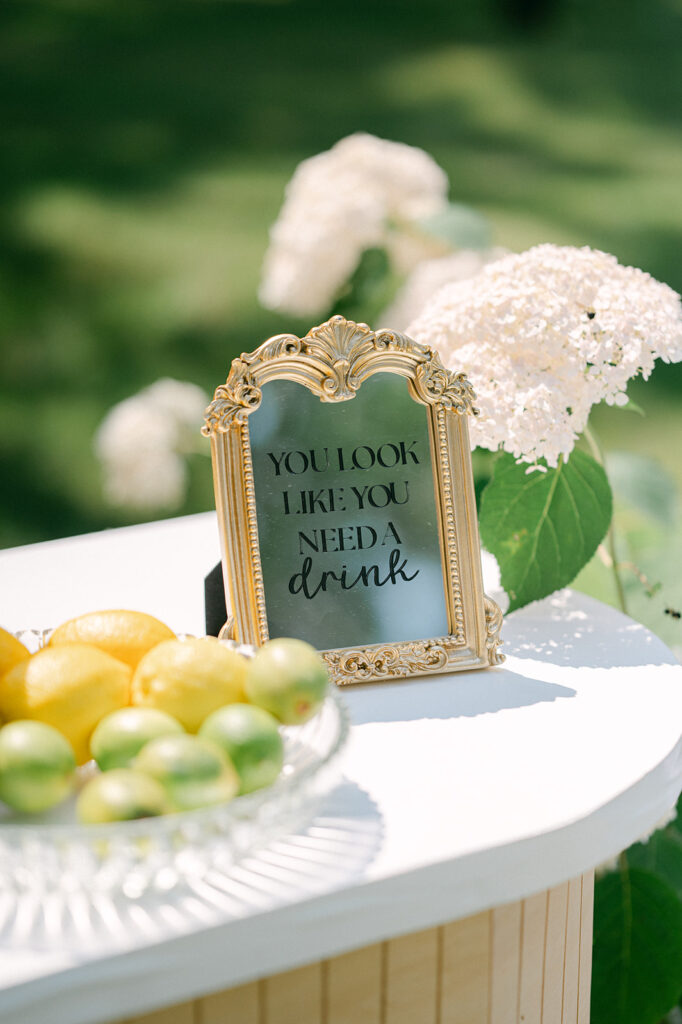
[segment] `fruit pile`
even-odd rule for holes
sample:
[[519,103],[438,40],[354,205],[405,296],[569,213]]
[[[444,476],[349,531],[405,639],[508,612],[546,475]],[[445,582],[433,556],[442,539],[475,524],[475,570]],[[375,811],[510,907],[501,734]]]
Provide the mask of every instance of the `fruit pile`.
[[5,723],[0,729],[0,799],[18,812],[41,813],[65,799],[77,786],[77,766],[93,758],[100,770],[81,789],[75,807],[81,823],[99,823],[160,815],[212,805],[273,784],[283,767],[284,749],[280,726],[303,724],[319,710],[328,689],[328,675],[324,661],[310,645],[295,639],[270,640],[249,660],[212,637],[180,639],[158,619],[137,611],[90,612],[55,628],[46,647],[32,655],[13,635],[0,628],[0,721]]

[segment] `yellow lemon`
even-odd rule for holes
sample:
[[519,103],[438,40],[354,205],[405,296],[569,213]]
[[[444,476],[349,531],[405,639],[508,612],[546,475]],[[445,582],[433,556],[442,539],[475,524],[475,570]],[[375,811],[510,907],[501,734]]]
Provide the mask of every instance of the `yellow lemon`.
[[0,678],[10,669],[20,662],[29,658],[30,654],[26,647],[9,632],[0,627]]
[[5,675],[0,684],[0,713],[8,720],[29,719],[43,722],[56,728],[71,742],[79,765],[89,759],[89,738],[99,720],[110,712],[129,703],[131,670],[128,666],[93,646],[76,643],[52,648],[48,647],[16,665]]
[[190,732],[196,732],[206,717],[216,709],[229,703],[245,700],[243,687],[247,666],[246,659],[213,638],[204,638],[167,641],[159,644],[142,658],[133,676],[131,691],[131,701],[133,705],[153,707],[172,715]]
[[74,642],[94,645],[134,669],[144,654],[160,642],[175,638],[173,631],[158,619],[143,612],[123,610],[106,610],[83,614],[67,621],[55,629],[49,641],[50,647]]

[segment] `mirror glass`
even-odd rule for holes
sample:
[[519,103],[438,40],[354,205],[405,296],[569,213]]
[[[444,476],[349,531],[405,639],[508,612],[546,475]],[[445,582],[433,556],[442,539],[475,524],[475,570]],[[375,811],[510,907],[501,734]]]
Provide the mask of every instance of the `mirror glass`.
[[260,547],[269,636],[296,636],[323,650],[439,637],[449,633],[443,581],[439,533],[426,407],[411,399],[405,378],[382,372],[365,381],[353,399],[338,403],[324,403],[304,386],[288,380],[266,382],[260,407],[249,416]]

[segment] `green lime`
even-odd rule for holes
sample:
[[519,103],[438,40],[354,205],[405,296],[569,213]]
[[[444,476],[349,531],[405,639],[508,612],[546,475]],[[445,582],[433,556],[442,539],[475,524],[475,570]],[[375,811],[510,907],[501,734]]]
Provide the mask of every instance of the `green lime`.
[[245,682],[245,689],[248,700],[268,711],[284,724],[301,724],[313,716],[319,709],[324,700],[328,687],[328,672],[325,662],[312,646],[298,639],[282,638],[268,641],[259,649],[249,665]]
[[277,720],[267,711],[254,705],[235,703],[221,708],[209,715],[200,728],[199,735],[216,743],[227,755],[234,766],[240,779],[240,793],[244,794],[271,785],[278,776],[282,768],[284,756],[284,747]]
[[90,751],[102,771],[130,766],[133,760],[145,744],[151,740],[161,736],[184,733],[183,726],[174,718],[165,712],[152,708],[125,707],[112,712],[104,717],[96,727],[90,739]]
[[162,737],[152,740],[144,746],[134,761],[135,769],[146,774],[161,784],[174,808],[178,810],[187,810],[231,800],[239,791],[239,779],[233,766],[219,747],[206,738],[193,735],[182,734]]
[[77,800],[76,811],[79,821],[84,824],[97,824],[159,816],[171,810],[162,786],[155,780],[139,772],[121,767],[96,776],[85,785]]
[[72,790],[75,778],[76,761],[73,749],[63,735],[55,728],[42,722],[30,720],[17,720],[0,729],[0,798],[15,810],[32,813],[43,811],[62,801]]

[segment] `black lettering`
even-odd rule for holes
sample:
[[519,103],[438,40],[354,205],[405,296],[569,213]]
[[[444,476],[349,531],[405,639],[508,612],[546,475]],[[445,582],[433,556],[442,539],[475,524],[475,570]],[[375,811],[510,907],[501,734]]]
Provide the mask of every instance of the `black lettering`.
[[[309,460],[305,453],[301,451],[294,451],[286,454],[284,461],[285,467],[288,473],[298,475],[306,471],[309,465]],[[301,468],[299,469],[292,468],[292,458],[296,456],[300,457],[301,463]]]
[[395,542],[395,543],[400,544],[401,540],[393,523],[389,521],[386,528],[383,538],[381,542],[381,546],[384,546],[387,542],[390,534]]
[[415,464],[419,464],[419,459],[414,451],[411,451],[418,442],[416,441],[411,442],[408,448],[406,448],[406,442],[401,440],[400,445],[402,459],[402,463],[406,465],[407,459],[407,455],[410,455]]
[[409,500],[409,481],[404,481],[404,493],[405,495],[404,500],[398,500],[396,489],[396,483],[390,483],[391,493],[391,497],[392,503],[399,505],[405,505]]
[[324,503],[323,495],[329,494],[329,490],[321,489],[315,493],[313,490],[308,490],[309,512],[313,513],[318,510],[323,513],[329,512],[330,510]]
[[312,570],[312,560],[310,556],[306,556],[303,561],[301,571],[291,576],[288,586],[289,592],[294,595],[301,593],[306,599],[312,599],[321,591],[326,592],[331,582],[337,582],[342,590],[347,591],[359,585],[381,587],[389,583],[394,585],[401,580],[408,582],[414,580],[419,573],[419,569],[410,575],[406,570],[407,559],[401,559],[401,553],[397,547],[391,551],[388,561],[388,570],[384,578],[381,578],[379,565],[375,564],[361,567],[354,579],[348,580],[347,567],[344,563],[340,574],[327,569],[322,572],[317,586],[311,586],[309,580]]
[[[367,498],[371,507],[376,508],[384,508],[392,501],[392,496],[390,487],[384,484],[375,484],[370,487]],[[385,500],[380,501],[382,494]]]
[[[293,575],[289,580],[288,588],[291,594],[295,594],[302,593],[308,599],[313,599],[322,587],[322,582],[315,589],[311,591],[308,586],[308,580],[312,567],[312,560],[308,555],[303,562],[301,572]],[[300,583],[296,582],[300,579]]]
[[[385,443],[377,450],[377,460],[382,467],[387,468],[392,468],[396,466],[400,460],[401,456],[401,452],[395,444],[389,443]],[[388,448],[394,455],[393,461],[387,462],[383,453]]]
[[[377,534],[373,527],[366,525],[361,525],[356,527],[356,545],[358,550],[374,547],[377,541]],[[371,541],[368,543],[363,543],[363,531],[368,531],[371,536]]]
[[[339,551],[350,550],[355,550],[355,546],[352,542],[353,536],[353,528],[349,526],[344,527],[337,528],[338,548]],[[346,538],[345,534],[349,535]]]
[[346,573],[344,569],[338,577],[332,570],[327,570],[322,573],[321,582],[319,588],[326,592],[328,579],[331,579],[341,584],[342,588],[344,587]]
[[[366,445],[362,445],[354,449],[352,455],[352,460],[354,467],[363,470],[369,469],[374,465],[375,459],[375,454],[372,448]],[[367,465],[362,465],[359,460],[359,453],[363,451],[367,452],[370,460]]]
[[403,560],[401,566],[396,565],[401,557],[399,549],[393,549],[389,557],[389,574],[384,582],[388,582],[389,577],[392,584],[397,583],[396,576],[400,575],[402,579],[408,582],[414,579],[419,573],[419,568],[411,575],[406,575],[405,568],[407,564],[407,559]]
[[303,556],[303,543],[305,543],[316,552],[319,552],[319,544],[317,536],[317,530],[313,530],[313,540],[300,530],[298,534],[299,540],[299,553]]
[[352,583],[348,584],[344,589],[350,590],[359,583],[366,587],[370,586],[369,574],[374,573],[374,586],[382,586],[383,584],[379,579],[379,566],[375,564],[370,566],[362,566],[357,576]]
[[361,493],[355,486],[351,486],[351,490],[354,494],[358,501],[358,507],[361,511],[364,507],[364,496],[368,488],[367,486],[363,487]]
[[331,533],[332,537],[332,542],[335,532],[336,532],[333,528],[330,530],[326,528],[321,529],[322,551],[326,553],[331,550],[333,552],[337,551],[337,548],[328,546],[328,533]]
[[281,453],[279,459],[276,459],[273,453],[268,452],[267,455],[272,461],[274,465],[275,469],[275,475],[279,476],[281,472],[281,463],[285,455],[285,451]]
[[318,473],[326,471],[329,467],[329,451],[327,447],[321,450],[323,451],[326,459],[324,467],[318,467],[317,462],[317,456],[318,450],[310,450],[310,463],[312,470]]

